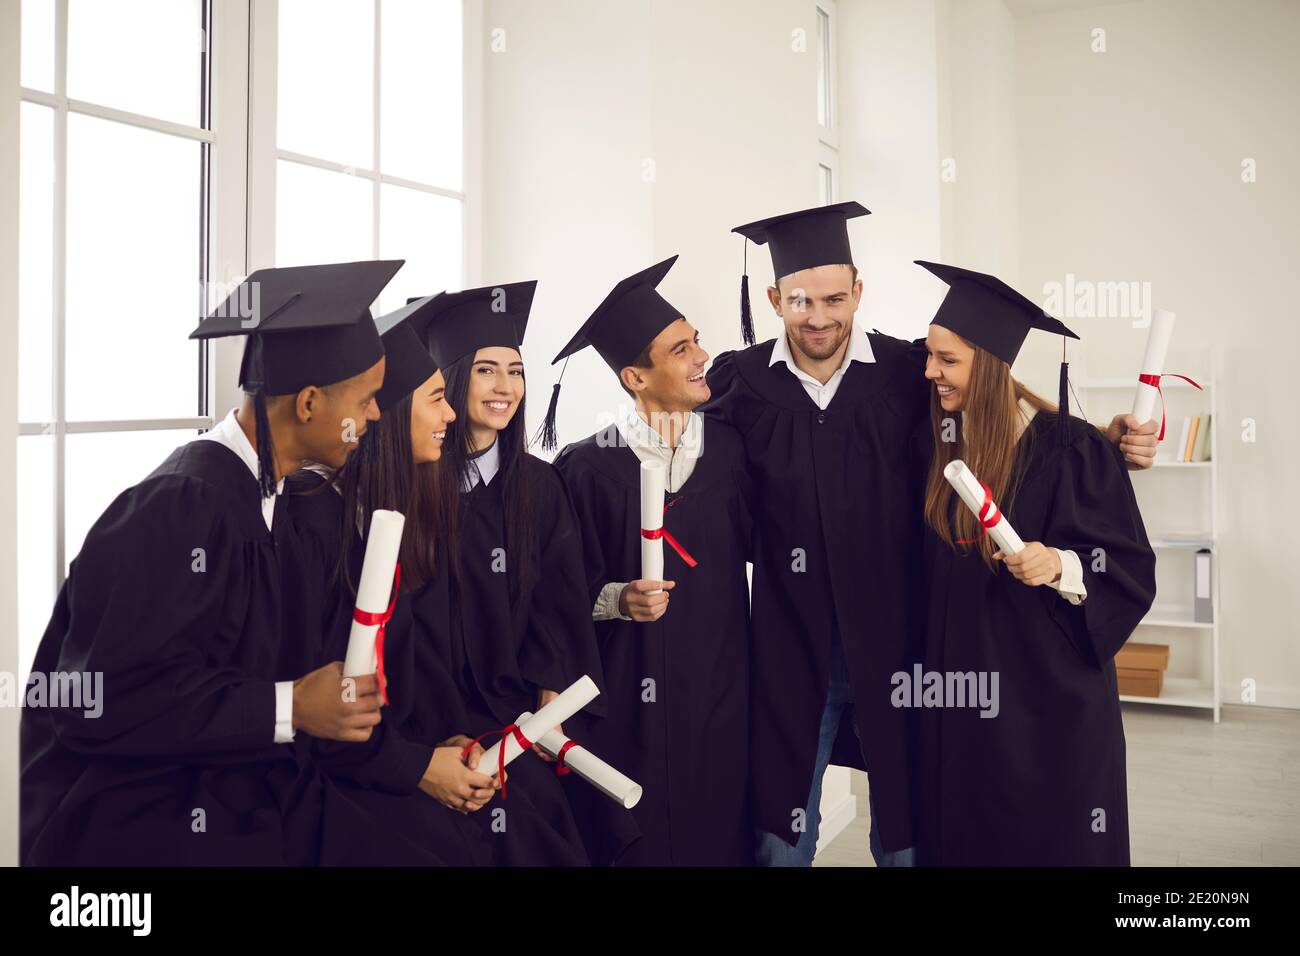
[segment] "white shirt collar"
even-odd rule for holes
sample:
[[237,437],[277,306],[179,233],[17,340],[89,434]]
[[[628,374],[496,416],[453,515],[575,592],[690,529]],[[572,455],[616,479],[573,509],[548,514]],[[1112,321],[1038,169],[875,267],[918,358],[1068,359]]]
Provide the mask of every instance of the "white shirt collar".
[[462,490],[466,492],[473,490],[480,480],[485,484],[489,484],[499,471],[500,463],[498,437],[488,449],[474,458],[470,459]]
[[653,428],[641,416],[634,406],[622,420],[616,423],[620,436],[641,462],[657,460],[667,465],[666,490],[672,493],[678,492],[692,474],[696,461],[702,453],[703,425],[699,415],[690,411],[676,446],[669,446],[657,429]]
[[[256,451],[244,432],[236,417],[236,410],[232,409],[229,414],[207,432],[196,439],[216,441],[232,451],[248,466],[255,479],[259,474],[259,465]],[[271,529],[275,503],[284,486],[284,480],[282,477],[276,485],[276,495],[262,500],[263,513],[268,529]]]
[[[842,363],[833,375],[842,375],[852,361],[871,363],[875,361],[872,346],[866,333],[854,323],[849,334],[849,345]],[[783,361],[793,374],[802,378],[812,378],[796,366],[789,346],[787,337],[784,333],[776,338],[769,364],[771,366]]]

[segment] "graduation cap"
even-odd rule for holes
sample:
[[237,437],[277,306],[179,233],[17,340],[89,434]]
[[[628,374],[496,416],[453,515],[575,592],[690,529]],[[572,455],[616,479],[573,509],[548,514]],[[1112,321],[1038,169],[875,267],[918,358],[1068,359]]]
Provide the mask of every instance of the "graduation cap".
[[375,320],[380,333],[386,358],[384,382],[375,398],[382,413],[395,406],[439,370],[439,366],[425,345],[424,338],[429,320],[424,316],[432,311],[431,304],[436,301],[436,295],[410,300],[404,306]]
[[256,270],[188,336],[192,339],[207,339],[239,335],[249,336],[240,366],[239,385],[254,398],[259,464],[259,481],[264,497],[275,494],[274,464],[265,402],[267,396],[294,394],[307,386],[328,386],[365,372],[383,357],[384,348],[368,308],[402,265],[404,260],[381,260]]
[[458,360],[483,348],[501,346],[519,350],[524,338],[537,281],[529,281],[495,285],[452,293],[445,292],[433,297],[426,309],[420,311],[413,321],[413,328],[422,339],[439,367],[445,369]]
[[[1014,362],[1030,330],[1037,329],[1076,339],[1077,335],[1057,319],[1045,313],[1041,307],[996,277],[958,267],[919,260],[914,261],[948,284],[950,288],[931,322],[951,331],[1010,365]],[[1064,341],[1060,374],[1059,399],[1060,435],[1063,443],[1068,442],[1068,364],[1064,359]]]
[[[553,360],[553,365],[590,345],[616,374],[633,362],[664,328],[683,317],[682,313],[659,294],[657,288],[679,257],[674,255],[619,282]],[[552,452],[556,446],[555,422],[560,383],[556,381],[540,433],[543,448]]]
[[[816,266],[853,263],[847,228],[847,219],[868,215],[870,211],[857,202],[850,201],[807,209],[772,217],[735,227],[732,231],[760,245],[770,244],[775,279]],[[745,266],[741,287],[742,338],[747,346],[755,343],[748,291],[747,244],[745,250]]]

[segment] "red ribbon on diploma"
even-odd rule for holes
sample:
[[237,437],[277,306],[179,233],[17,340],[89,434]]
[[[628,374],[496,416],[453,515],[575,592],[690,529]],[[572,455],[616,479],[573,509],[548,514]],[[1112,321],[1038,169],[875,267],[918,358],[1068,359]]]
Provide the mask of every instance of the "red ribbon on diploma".
[[[697,567],[697,562],[680,544],[671,533],[661,526],[661,528],[652,530],[640,529],[641,536],[648,540],[655,540],[662,539],[667,542],[685,563],[690,567]],[[669,505],[664,506],[664,514],[668,509]]]
[[384,704],[388,706],[387,682],[384,667],[383,649],[386,626],[393,613],[397,599],[400,580],[400,563],[397,563],[395,571],[391,602],[385,612],[369,612],[354,607],[354,621],[365,626],[377,626],[375,637],[375,648],[377,667],[377,675]]
[[1160,395],[1162,407],[1162,414],[1160,430],[1158,436],[1158,441],[1163,441],[1165,433],[1166,418],[1165,405],[1161,383],[1162,377],[1169,376],[1184,380],[1199,390],[1203,390],[1201,386],[1187,376],[1175,373],[1151,374],[1143,373],[1138,376],[1139,382],[1156,388]]
[[994,503],[990,488],[981,480],[977,479],[984,493],[984,498],[977,516],[981,526],[980,534],[977,539],[957,539],[956,544],[975,544],[985,536],[987,531],[998,524],[1002,517],[1000,510]]
[[556,756],[557,761],[556,772],[556,776],[564,776],[572,771],[565,764],[565,754],[572,748],[578,745],[576,741],[569,739],[561,748]]
[[487,737],[500,734],[502,738],[498,754],[498,775],[502,777],[502,799],[506,799],[507,793],[506,782],[504,777],[505,755],[505,741],[512,733],[523,752],[531,749],[533,745],[523,734],[519,726],[512,723],[501,729],[488,731],[480,735],[463,748],[461,755],[463,761],[467,759],[474,745]]

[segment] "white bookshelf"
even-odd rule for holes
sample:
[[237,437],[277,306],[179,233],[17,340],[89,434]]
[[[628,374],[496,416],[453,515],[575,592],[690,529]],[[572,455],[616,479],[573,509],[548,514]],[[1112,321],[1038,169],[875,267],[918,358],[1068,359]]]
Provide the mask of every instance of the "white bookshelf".
[[[1120,695],[1123,702],[1194,708],[1210,711],[1216,724],[1221,716],[1219,583],[1221,572],[1217,543],[1218,517],[1218,443],[1222,425],[1218,412],[1217,377],[1212,366],[1207,374],[1188,373],[1204,388],[1203,396],[1181,379],[1167,378],[1161,383],[1167,399],[1178,398],[1168,403],[1181,408],[1185,394],[1200,395],[1198,411],[1210,414],[1210,461],[1188,462],[1168,460],[1178,442],[1183,413],[1171,410],[1157,460],[1151,470],[1130,472],[1136,491],[1160,495],[1161,506],[1184,506],[1174,522],[1165,518],[1166,526],[1147,520],[1147,533],[1157,557],[1157,569],[1162,560],[1184,566],[1187,553],[1208,548],[1212,555],[1211,588],[1212,622],[1196,622],[1191,603],[1161,602],[1160,595],[1133,635],[1133,640],[1171,646],[1171,671],[1176,652],[1186,656],[1195,649],[1195,675],[1166,676],[1160,698]],[[1074,385],[1082,392],[1086,411],[1107,409],[1105,416],[1090,415],[1091,420],[1108,421],[1113,413],[1129,410],[1136,381],[1129,378],[1086,378]],[[1183,482],[1205,483],[1189,495]]]

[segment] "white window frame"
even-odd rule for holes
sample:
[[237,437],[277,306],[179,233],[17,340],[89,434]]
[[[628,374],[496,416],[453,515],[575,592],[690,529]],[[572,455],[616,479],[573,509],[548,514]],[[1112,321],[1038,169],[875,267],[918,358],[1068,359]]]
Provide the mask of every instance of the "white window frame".
[[[207,74],[207,116],[200,116],[200,126],[191,126],[67,97],[68,23],[68,0],[55,0],[55,23],[54,92],[49,92],[20,87],[20,100],[53,109],[54,163],[51,338],[52,342],[51,421],[19,421],[18,436],[49,435],[53,437],[55,591],[62,586],[66,576],[66,436],[70,434],[111,433],[157,430],[210,428],[207,349],[200,343],[196,354],[199,386],[196,396],[196,416],[188,417],[67,421],[66,410],[66,314],[67,134],[69,113],[77,113],[161,133],[201,144],[205,178],[210,180],[213,148],[218,140],[211,123],[212,7],[221,0],[202,0],[203,71]],[[211,209],[211,182],[199,200],[206,204],[201,219],[199,282],[207,281],[210,265],[210,224],[206,213]],[[178,316],[177,335],[186,334],[182,318]]]
[[[839,150],[839,141],[837,51],[838,28],[836,4],[835,0],[816,0],[815,11],[826,14],[829,33],[827,48],[827,125],[822,125],[819,120],[817,125],[819,141],[831,150]],[[820,22],[815,33],[818,38],[818,56],[821,57],[820,34]],[[820,87],[823,81],[823,77],[819,68],[817,80]]]

